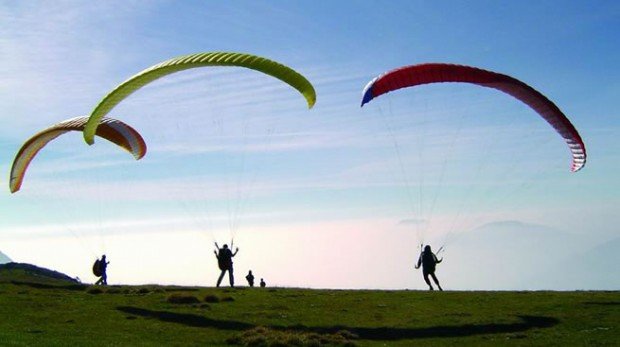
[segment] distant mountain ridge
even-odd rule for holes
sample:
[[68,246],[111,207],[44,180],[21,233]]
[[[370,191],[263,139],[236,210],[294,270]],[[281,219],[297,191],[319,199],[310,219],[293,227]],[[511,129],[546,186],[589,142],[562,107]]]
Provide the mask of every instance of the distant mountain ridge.
[[12,262],[12,261],[8,256],[1,252],[0,253],[0,264],[3,264]]
[[[573,255],[556,264],[540,274],[534,280],[551,289],[567,289],[578,288],[588,290],[620,290],[620,273],[617,269],[617,266],[620,262],[620,237],[603,243]],[[558,273],[565,274],[560,278],[555,278]]]
[[7,272],[21,271],[30,277],[40,279],[48,279],[66,281],[75,283],[79,283],[79,281],[63,273],[56,271],[36,266],[31,264],[23,263],[18,263],[10,262],[12,263],[0,264],[0,273]]
[[481,226],[471,231],[458,236],[446,246],[445,261],[440,267],[442,276],[456,289],[477,290],[531,290],[558,289],[562,290],[590,288],[589,284],[580,278],[574,279],[572,275],[576,269],[570,266],[567,260],[574,259],[582,252],[595,246],[595,241],[588,236],[569,233],[546,226],[515,221],[495,221]]

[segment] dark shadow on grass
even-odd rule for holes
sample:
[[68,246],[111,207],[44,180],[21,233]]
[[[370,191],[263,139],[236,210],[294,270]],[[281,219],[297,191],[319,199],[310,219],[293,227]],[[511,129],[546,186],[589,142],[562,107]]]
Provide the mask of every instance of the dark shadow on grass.
[[254,325],[242,322],[218,320],[208,318],[204,316],[193,314],[178,313],[166,311],[158,311],[145,309],[136,307],[125,306],[121,306],[116,308],[122,312],[136,316],[152,318],[167,322],[172,322],[194,327],[208,327],[226,330],[245,330],[255,327]]
[[517,316],[522,322],[509,323],[468,324],[447,326],[437,326],[422,328],[390,328],[386,327],[376,328],[369,328],[341,327],[336,330],[346,329],[358,335],[360,339],[377,340],[390,340],[443,337],[463,337],[477,335],[523,332],[533,328],[549,328],[559,323],[559,320],[551,317],[537,316]]
[[14,280],[10,282],[15,285],[32,287],[38,289],[55,289],[64,290],[79,291],[83,291],[88,286],[81,284],[55,285],[40,283],[35,282],[19,281]]
[[620,306],[620,301],[603,301],[599,302],[593,301],[589,301],[587,302],[583,302],[584,305],[589,305],[608,306]]
[[[336,326],[326,327],[310,327],[302,325],[290,326],[265,326],[277,330],[289,330],[301,332],[309,332],[325,334],[336,333],[343,330],[349,331],[364,340],[391,340],[446,337],[463,337],[477,335],[511,333],[522,332],[535,328],[551,328],[560,322],[557,318],[538,316],[523,316],[519,315],[520,322],[511,323],[470,324],[446,326],[437,326],[421,328],[401,328],[379,327],[375,328],[363,327]],[[226,330],[244,330],[255,328],[255,325],[244,322],[217,320],[194,314],[178,313],[167,311],[158,311],[126,306],[120,306],[118,310],[128,314],[157,319],[163,321],[176,323],[194,327],[208,327]]]

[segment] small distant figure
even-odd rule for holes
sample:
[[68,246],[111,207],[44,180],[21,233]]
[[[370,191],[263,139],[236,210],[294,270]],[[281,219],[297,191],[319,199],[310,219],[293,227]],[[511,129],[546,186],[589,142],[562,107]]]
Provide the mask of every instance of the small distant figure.
[[261,289],[262,288],[266,287],[266,284],[263,278],[261,278],[260,285]]
[[107,285],[107,267],[110,262],[106,260],[106,255],[102,255],[101,260],[97,259],[94,264],[93,267],[93,272],[96,276],[100,277],[98,281],[95,282],[95,285]]
[[229,274],[229,282],[231,287],[234,287],[234,283],[233,266],[232,258],[236,255],[239,249],[237,247],[234,253],[229,249],[227,244],[224,244],[221,250],[215,242],[215,246],[219,249],[214,252],[218,261],[218,266],[221,271],[221,273],[217,281],[217,287],[220,287],[221,282],[227,270]]
[[422,265],[423,272],[423,276],[425,281],[428,285],[430,290],[434,290],[432,285],[429,279],[429,275],[432,277],[437,286],[440,291],[443,291],[435,274],[436,264],[441,263],[443,259],[438,260],[435,254],[431,250],[431,246],[427,244],[421,254],[415,267],[417,270]]
[[254,277],[251,270],[250,269],[248,275],[245,277],[250,287],[253,287],[254,285]]

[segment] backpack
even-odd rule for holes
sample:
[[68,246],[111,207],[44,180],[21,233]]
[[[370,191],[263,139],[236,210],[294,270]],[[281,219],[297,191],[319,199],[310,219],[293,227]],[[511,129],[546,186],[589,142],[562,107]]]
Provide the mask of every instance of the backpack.
[[92,269],[93,274],[98,277],[102,276],[102,270],[101,261],[102,260],[98,259],[94,262]]
[[231,268],[232,264],[232,253],[227,249],[221,249],[219,252],[217,259],[218,259],[218,266],[220,270],[228,270]]
[[220,270],[224,270],[226,269],[226,265],[222,258],[218,258],[218,266]]
[[430,252],[423,252],[422,257],[422,261],[424,270],[429,271],[434,271],[436,267],[436,259],[434,254]]

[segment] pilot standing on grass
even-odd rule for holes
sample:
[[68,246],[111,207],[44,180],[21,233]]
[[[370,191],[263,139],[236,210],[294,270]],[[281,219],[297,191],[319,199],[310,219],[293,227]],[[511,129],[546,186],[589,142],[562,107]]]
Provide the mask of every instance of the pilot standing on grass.
[[95,285],[99,285],[99,284],[103,285],[107,285],[107,267],[110,262],[106,260],[106,255],[102,255],[102,256],[101,260],[99,264],[99,268],[101,275],[99,279],[95,284]]
[[254,277],[251,270],[250,269],[248,275],[245,277],[250,287],[253,287],[254,285]]
[[432,285],[429,279],[429,275],[431,276],[441,292],[443,290],[440,285],[438,280],[435,274],[436,264],[441,263],[442,259],[438,260],[435,254],[431,250],[431,245],[426,245],[422,253],[421,253],[415,268],[419,269],[421,265],[423,269],[423,276],[425,281],[428,285],[430,290],[434,290]]
[[[217,287],[219,287],[224,276],[227,270],[229,274],[229,282],[231,287],[234,287],[234,283],[233,266],[232,258],[236,255],[239,249],[237,247],[234,253],[229,249],[227,244],[224,244],[222,248],[214,251],[216,257],[218,261],[218,266],[221,271],[221,273],[217,281]],[[217,242],[215,245],[217,246]]]

